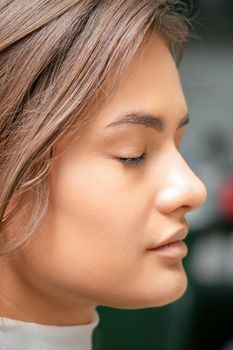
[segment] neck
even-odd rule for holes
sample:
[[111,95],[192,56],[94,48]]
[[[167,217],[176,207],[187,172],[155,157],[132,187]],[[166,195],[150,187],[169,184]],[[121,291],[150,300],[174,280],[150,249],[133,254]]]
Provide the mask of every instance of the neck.
[[0,293],[0,316],[6,317],[12,319],[28,322],[39,323],[47,325],[82,325],[91,323],[94,317],[97,305],[65,292],[56,291],[56,287],[52,286],[44,285],[40,287],[35,283],[24,276],[8,261],[1,258],[0,263],[1,274],[0,279],[1,288]]

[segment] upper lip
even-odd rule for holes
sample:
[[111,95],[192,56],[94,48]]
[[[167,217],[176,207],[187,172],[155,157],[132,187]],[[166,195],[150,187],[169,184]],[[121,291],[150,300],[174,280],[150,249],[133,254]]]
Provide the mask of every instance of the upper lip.
[[165,239],[159,242],[157,242],[153,245],[148,248],[149,249],[154,249],[170,243],[172,243],[183,240],[187,235],[189,231],[189,227],[187,226],[186,226],[179,229],[173,233],[168,235],[169,236]]

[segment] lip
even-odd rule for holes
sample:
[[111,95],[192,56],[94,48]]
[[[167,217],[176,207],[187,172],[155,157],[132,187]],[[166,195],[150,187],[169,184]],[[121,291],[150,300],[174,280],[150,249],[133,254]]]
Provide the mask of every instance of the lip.
[[183,258],[187,255],[188,251],[188,249],[186,245],[183,241],[178,241],[165,245],[163,245],[157,248],[148,250],[148,254],[149,253],[153,255],[160,256],[164,258],[175,259],[180,258],[178,259]]
[[164,248],[168,245],[174,243],[180,242],[184,239],[185,239],[189,231],[189,227],[187,226],[186,226],[179,229],[173,233],[168,235],[169,236],[165,239],[161,241],[151,245],[148,249],[149,250],[155,250],[159,249]]

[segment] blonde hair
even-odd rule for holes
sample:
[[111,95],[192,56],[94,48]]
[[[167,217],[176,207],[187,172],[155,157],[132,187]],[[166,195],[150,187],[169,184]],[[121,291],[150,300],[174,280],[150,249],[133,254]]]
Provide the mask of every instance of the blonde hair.
[[[37,228],[48,209],[50,192],[49,177],[52,161],[52,150],[58,141],[81,131],[116,86],[122,74],[149,31],[162,33],[171,47],[186,41],[188,32],[184,17],[174,13],[172,5],[166,0],[64,0],[48,1],[44,0],[16,1],[2,0],[0,6],[0,190],[0,256],[13,253],[25,243]],[[17,218],[24,221],[17,228],[13,229]],[[105,94],[98,94],[104,90]]]

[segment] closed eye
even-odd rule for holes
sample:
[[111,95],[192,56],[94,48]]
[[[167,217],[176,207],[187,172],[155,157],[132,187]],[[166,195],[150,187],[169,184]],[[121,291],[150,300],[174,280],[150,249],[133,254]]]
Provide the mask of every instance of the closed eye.
[[137,166],[143,164],[146,158],[147,158],[145,153],[144,152],[141,156],[133,158],[126,158],[118,157],[117,159],[125,165],[128,166]]

